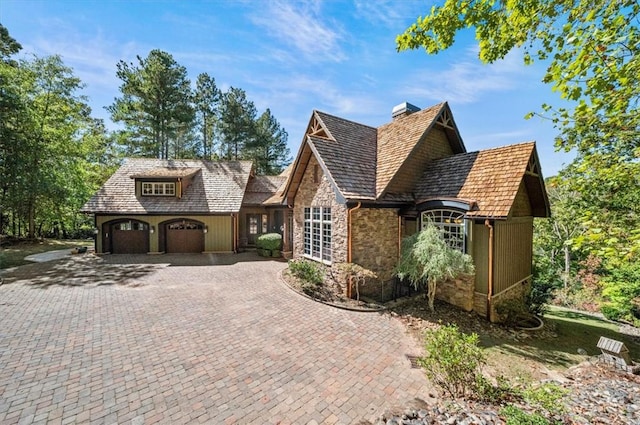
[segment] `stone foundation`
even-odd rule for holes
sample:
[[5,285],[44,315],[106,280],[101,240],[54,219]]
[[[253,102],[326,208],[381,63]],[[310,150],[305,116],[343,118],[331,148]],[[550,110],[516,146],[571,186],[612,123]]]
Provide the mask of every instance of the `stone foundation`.
[[[491,310],[489,320],[493,323],[500,323],[504,318],[499,315],[496,310],[496,306],[502,303],[511,301],[516,302],[521,302],[531,285],[531,276],[515,284],[500,293],[493,296],[491,303]],[[483,317],[487,317],[487,295],[475,291],[473,301],[473,310]]]
[[469,275],[467,276],[462,276],[456,279],[446,281],[437,284],[436,289],[436,299],[446,302],[460,308],[465,311],[472,311],[474,308],[474,295],[475,275]]

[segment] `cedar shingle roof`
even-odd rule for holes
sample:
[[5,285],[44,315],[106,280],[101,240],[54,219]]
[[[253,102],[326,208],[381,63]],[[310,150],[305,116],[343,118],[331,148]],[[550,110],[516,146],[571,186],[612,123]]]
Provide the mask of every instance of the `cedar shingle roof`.
[[429,129],[445,105],[445,103],[441,103],[393,121],[378,128],[377,167],[376,195],[381,195],[385,188],[407,158],[421,138],[425,131]]
[[287,176],[280,175],[278,176],[255,176],[250,179],[247,185],[242,205],[252,205],[275,204],[279,203],[278,200],[281,194],[281,188],[287,180]]
[[368,199],[375,199],[376,153],[376,128],[360,124],[321,112],[315,111],[331,135],[332,139],[312,136],[308,136],[307,140],[317,151],[341,193],[347,198]]
[[[214,162],[199,160],[176,160],[136,159],[130,158],[116,171],[102,187],[83,207],[81,211],[91,213],[137,214],[159,213],[174,214],[199,213],[230,213],[239,211],[251,171],[252,163],[247,161]],[[190,185],[182,192],[182,198],[142,196],[136,197],[134,176],[175,178],[181,173],[193,176]],[[162,169],[166,170],[166,174],[162,175]],[[200,170],[194,173],[194,169]]]
[[477,209],[468,212],[467,215],[473,217],[508,217],[512,206],[530,160],[535,151],[535,142],[530,142],[512,145],[475,152],[460,154],[432,162],[426,170],[417,186],[416,193],[416,200],[420,202],[432,199],[454,198],[477,202]]

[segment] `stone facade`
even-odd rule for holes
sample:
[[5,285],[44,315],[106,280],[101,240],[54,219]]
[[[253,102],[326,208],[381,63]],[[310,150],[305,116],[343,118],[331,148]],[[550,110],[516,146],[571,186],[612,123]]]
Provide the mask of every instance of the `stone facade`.
[[461,276],[455,279],[438,283],[436,287],[436,298],[458,307],[465,311],[472,311],[474,308],[474,283],[475,275],[468,275],[466,276]]
[[336,196],[330,183],[317,162],[316,157],[312,156],[307,166],[294,201],[293,218],[293,252],[294,258],[303,257],[304,251],[304,207],[332,207],[332,264],[346,262],[347,256],[347,206],[337,202]]
[[[496,311],[496,306],[502,303],[512,300],[515,302],[522,302],[526,293],[530,287],[531,283],[530,278],[527,278],[513,285],[506,290],[492,297],[490,317],[490,321],[494,323],[499,322],[503,319]],[[483,317],[487,317],[487,295],[476,292],[474,294],[474,305],[473,310]]]
[[393,272],[398,260],[398,254],[399,222],[397,209],[383,209],[361,208],[353,211],[351,224],[352,238],[352,262],[375,272],[378,277],[377,281],[370,281],[360,288],[361,294],[380,301],[384,301],[392,298],[393,286]]

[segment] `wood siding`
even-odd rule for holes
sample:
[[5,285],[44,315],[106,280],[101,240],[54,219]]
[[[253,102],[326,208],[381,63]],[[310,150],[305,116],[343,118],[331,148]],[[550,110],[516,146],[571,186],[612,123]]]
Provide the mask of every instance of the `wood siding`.
[[398,171],[389,185],[386,193],[409,193],[413,191],[416,183],[424,173],[426,165],[431,161],[453,155],[453,152],[445,132],[439,128],[432,128],[417,147],[413,153],[409,156],[404,164]]
[[[181,218],[199,221],[205,224],[208,230],[205,236],[205,252],[233,252],[233,234],[232,219],[230,215],[215,215],[203,216],[195,215],[173,216],[166,215],[142,216],[138,215],[126,216],[105,216],[97,215],[96,220],[97,229],[101,229],[103,223],[117,219],[125,219],[129,218],[147,223],[155,228],[154,234],[150,234],[149,253],[159,253],[164,252],[159,249],[159,224],[169,220]],[[102,253],[102,237],[97,237],[97,252]]]
[[487,294],[488,290],[488,271],[489,267],[488,263],[489,241],[489,230],[484,223],[475,223],[472,225],[471,236],[471,243],[468,244],[473,260],[476,272],[475,283],[475,291],[482,294]]
[[505,222],[497,221],[495,225],[494,282],[494,294],[498,294],[531,274],[532,260],[533,217],[522,217],[524,218],[512,219]]
[[520,183],[519,188],[514,201],[511,211],[512,217],[525,217],[532,216],[532,212],[531,205],[527,190],[523,179]]

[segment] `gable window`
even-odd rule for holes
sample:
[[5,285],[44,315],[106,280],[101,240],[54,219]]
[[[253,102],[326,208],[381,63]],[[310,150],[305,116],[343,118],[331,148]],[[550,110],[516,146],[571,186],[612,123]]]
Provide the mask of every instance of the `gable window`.
[[306,257],[329,264],[331,263],[332,253],[332,233],[331,224],[332,220],[330,207],[304,207],[303,252]]
[[142,182],[142,196],[175,196],[175,182]]
[[454,210],[438,209],[423,212],[421,219],[421,228],[423,231],[430,222],[443,231],[443,236],[450,247],[466,253],[465,232],[465,226],[464,213]]

